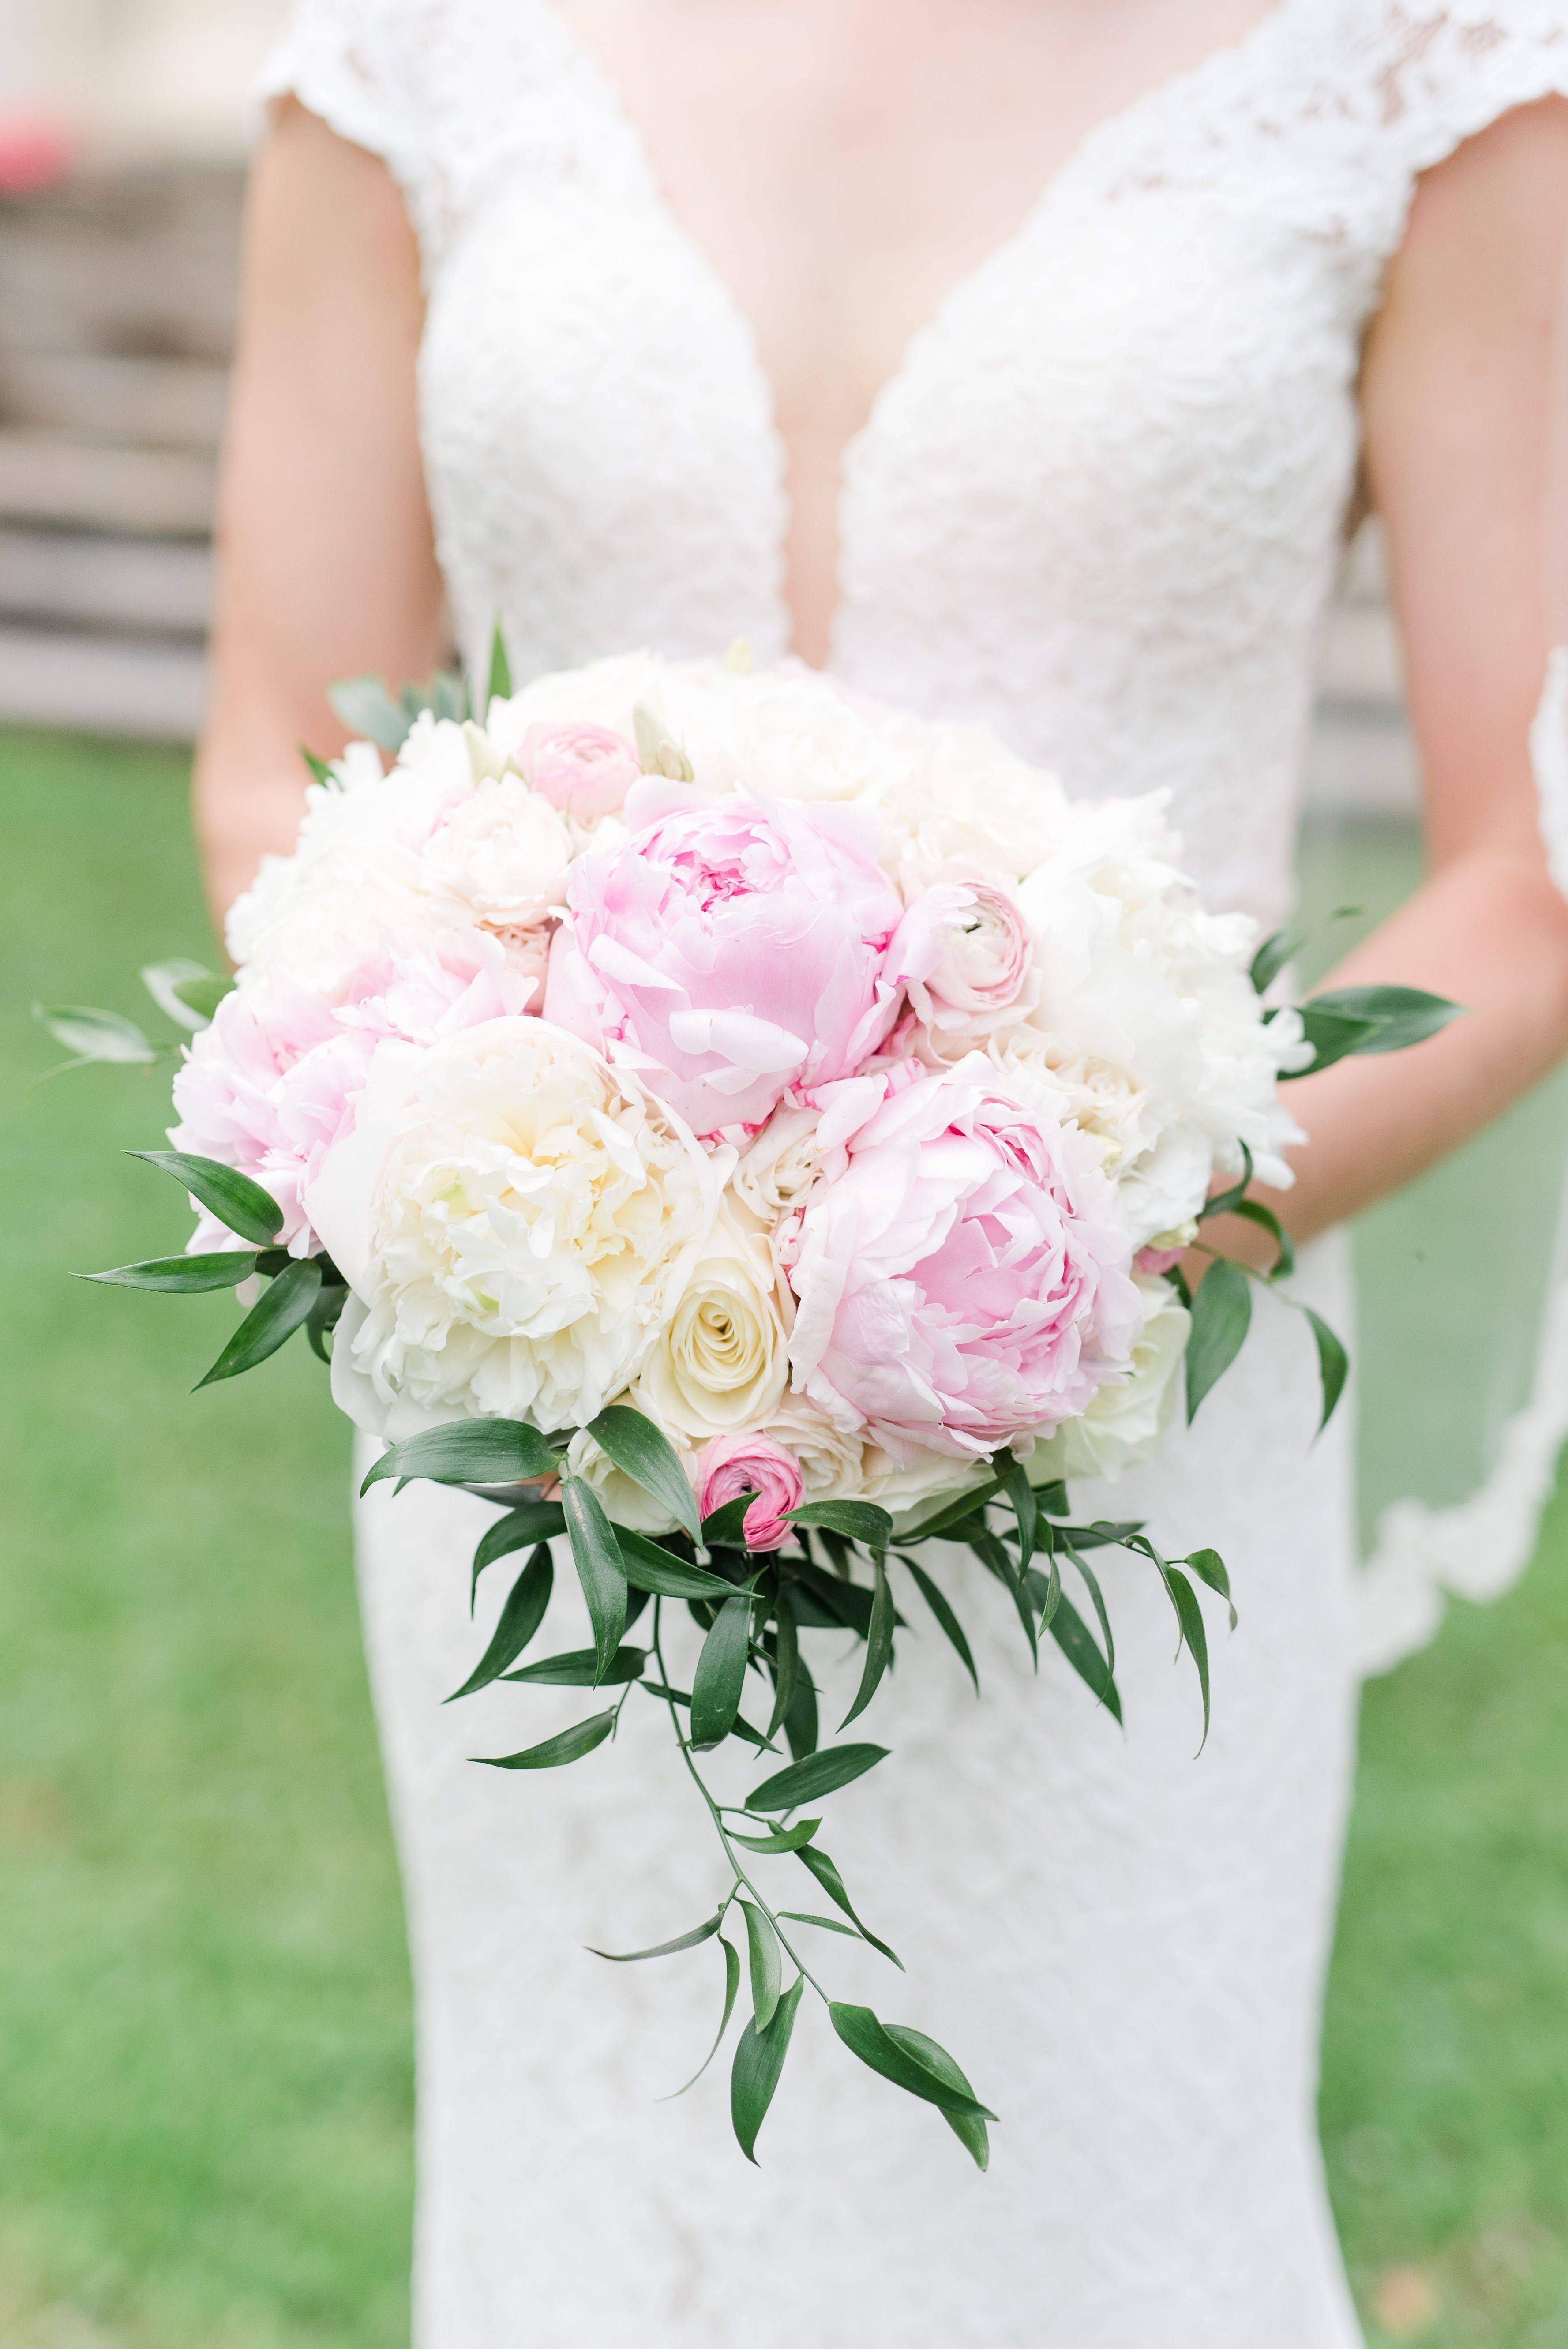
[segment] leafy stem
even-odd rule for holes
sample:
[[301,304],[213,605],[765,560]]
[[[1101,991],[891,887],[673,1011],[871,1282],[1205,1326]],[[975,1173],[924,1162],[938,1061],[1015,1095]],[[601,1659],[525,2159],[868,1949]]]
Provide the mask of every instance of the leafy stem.
[[766,1917],[779,1943],[802,1977],[827,2006],[832,2002],[782,1930],[777,1915],[738,1857],[720,1809],[698,1770],[687,1736],[681,1725],[662,1648],[662,1599],[654,1599],[652,1640],[672,1726],[686,1768],[705,1803],[736,1882],[724,1905],[726,1910],[742,1887]]

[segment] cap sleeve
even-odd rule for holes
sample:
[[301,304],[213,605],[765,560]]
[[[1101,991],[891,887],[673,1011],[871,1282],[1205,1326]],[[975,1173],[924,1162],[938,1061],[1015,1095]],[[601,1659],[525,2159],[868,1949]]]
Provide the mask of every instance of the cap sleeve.
[[1407,171],[1413,176],[1440,162],[1460,144],[1513,109],[1554,94],[1568,95],[1568,0],[1446,0],[1441,7],[1408,1],[1384,11],[1372,60],[1373,99]]
[[254,85],[254,99],[262,106],[291,93],[342,138],[384,159],[404,194],[428,269],[439,259],[450,234],[457,199],[443,156],[450,146],[440,136],[443,36],[450,9],[447,0],[415,0],[415,5],[388,5],[388,0],[295,0]]

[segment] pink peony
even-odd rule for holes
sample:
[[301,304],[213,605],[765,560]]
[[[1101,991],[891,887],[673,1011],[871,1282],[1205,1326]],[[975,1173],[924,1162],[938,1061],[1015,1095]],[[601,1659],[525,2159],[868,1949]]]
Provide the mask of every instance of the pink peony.
[[1181,1247],[1163,1247],[1150,1245],[1139,1250],[1134,1259],[1134,1268],[1139,1274],[1154,1277],[1163,1276],[1180,1263],[1183,1251]]
[[795,1381],[841,1427],[862,1426],[904,1467],[931,1451],[963,1459],[982,1457],[1022,1433],[1050,1427],[1084,1411],[1100,1384],[1124,1376],[1142,1323],[1142,1300],[1129,1273],[1130,1242],[1117,1216],[1114,1190],[1084,1139],[977,1055],[890,1093],[848,1139],[803,1208],[790,1281],[799,1302],[790,1348]]
[[583,823],[594,823],[603,815],[619,811],[641,771],[635,747],[618,732],[594,725],[568,722],[531,724],[523,736],[519,765],[527,782],[562,812]]
[[[417,951],[388,944],[360,961],[329,993],[302,984],[281,968],[260,974],[223,998],[211,1024],[194,1038],[173,1085],[173,1103],[181,1123],[170,1133],[172,1146],[237,1167],[265,1187],[284,1211],[280,1243],[303,1257],[317,1247],[302,1199],[332,1147],[353,1125],[354,1109],[377,1045],[387,1036],[426,1045],[489,1019],[525,1010],[537,993],[538,979],[517,967],[500,940],[480,932],[438,934]],[[196,1250],[239,1246],[226,1227],[203,1211],[191,1245]]]
[[743,1532],[748,1547],[758,1551],[779,1548],[794,1531],[786,1520],[789,1512],[801,1506],[803,1477],[799,1464],[766,1434],[754,1433],[721,1436],[709,1443],[699,1454],[697,1489],[699,1513],[705,1517],[727,1503],[750,1491],[758,1495],[743,1516]]
[[1008,890],[965,868],[944,869],[912,902],[894,940],[890,957],[890,974],[907,987],[912,1005],[922,1021],[938,1030],[981,1026],[1019,1005],[1032,977],[1030,936],[1021,909]]
[[824,1082],[852,1071],[883,1040],[897,1011],[897,988],[885,974],[886,951],[901,915],[900,900],[876,862],[877,821],[857,808],[764,801],[738,793],[716,798],[685,785],[649,777],[634,790],[624,811],[634,835],[621,846],[583,855],[572,868],[566,916],[551,950],[545,1015],[633,1071],[701,1136],[732,1125],[758,1127],[791,1085]]

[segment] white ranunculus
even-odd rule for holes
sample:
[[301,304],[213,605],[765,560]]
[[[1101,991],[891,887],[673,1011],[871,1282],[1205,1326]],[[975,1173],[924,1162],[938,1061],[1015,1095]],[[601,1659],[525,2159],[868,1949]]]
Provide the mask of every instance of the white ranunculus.
[[420,885],[433,896],[449,901],[480,925],[501,929],[534,926],[553,908],[563,905],[573,845],[562,814],[516,776],[484,783],[452,811],[431,835],[421,860]]
[[[573,1437],[565,1456],[568,1468],[595,1491],[612,1522],[651,1537],[676,1531],[680,1521],[641,1485],[617,1467],[584,1427]],[[666,1425],[663,1430],[695,1490],[697,1452],[676,1429]],[[615,1398],[617,1402],[655,1417],[640,1385]]]
[[779,1305],[775,1271],[763,1234],[745,1228],[742,1216],[731,1206],[721,1212],[645,1361],[641,1382],[652,1414],[666,1430],[677,1430],[699,1444],[721,1434],[757,1428],[765,1423],[783,1393],[788,1373],[787,1332]]
[[820,1174],[817,1111],[784,1104],[777,1108],[740,1156],[731,1185],[746,1206],[765,1223],[771,1225],[800,1206]]
[[1164,1278],[1140,1278],[1137,1284],[1147,1302],[1143,1332],[1133,1350],[1130,1374],[1123,1383],[1101,1385],[1082,1418],[1068,1422],[1036,1444],[1026,1462],[1026,1474],[1037,1485],[1066,1478],[1111,1479],[1158,1454],[1176,1407],[1191,1318]]
[[489,1021],[424,1052],[393,1043],[379,1047],[352,1133],[332,1151],[308,1195],[309,1217],[356,1294],[334,1349],[334,1394],[358,1424],[393,1438],[465,1414],[526,1417],[549,1431],[589,1420],[636,1377],[684,1290],[711,1231],[730,1159],[703,1150],[678,1119],[574,1037],[527,1016]]

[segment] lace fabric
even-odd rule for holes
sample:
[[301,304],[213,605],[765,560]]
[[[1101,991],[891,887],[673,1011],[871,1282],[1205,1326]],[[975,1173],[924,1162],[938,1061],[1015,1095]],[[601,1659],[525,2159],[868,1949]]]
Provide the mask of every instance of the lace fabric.
[[[1313,2131],[1316,2015],[1348,1786],[1357,1656],[1380,1666],[1431,1630],[1441,1585],[1477,1592],[1521,1555],[1568,1410],[1568,1306],[1548,1331],[1552,1381],[1510,1440],[1502,1479],[1463,1513],[1402,1513],[1357,1608],[1345,1432],[1307,1457],[1313,1373],[1296,1318],[1260,1312],[1241,1371],[1112,1514],[1145,1514],[1173,1549],[1212,1540],[1232,1564],[1243,1628],[1217,1655],[1216,1737],[1194,1767],[1195,1721],[1153,1600],[1130,1576],[1114,1591],[1130,1721],[1125,1743],[1060,1674],[1026,1687],[997,1638],[983,1644],[980,1708],[924,1650],[878,1723],[898,1761],[844,1798],[831,1848],[913,1968],[910,1986],[858,1992],[935,2031],[1006,2107],[992,2178],[965,2181],[944,2146],[806,2035],[764,2139],[765,2185],[738,2173],[715,2093],[651,2110],[701,2038],[711,1982],[592,1971],[579,1944],[636,1946],[696,1918],[708,1891],[699,1821],[682,1842],[648,1744],[645,1785],[623,1750],[521,1788],[465,1761],[520,1742],[507,1693],[442,1713],[501,1596],[469,1625],[463,1558],[477,1505],[377,1489],[360,1522],[366,1617],[416,1942],[421,2044],[419,2349],[512,2349],[521,2342],[769,2349],[809,2333],[827,2349],[1346,2349],[1357,2338],[1326,2211]],[[1166,787],[1203,888],[1272,922],[1286,912],[1316,644],[1357,464],[1358,356],[1420,171],[1508,109],[1568,88],[1568,12],[1560,0],[1281,0],[1251,34],[1093,130],[1010,237],[918,333],[844,459],[833,669],[848,682],[933,715],[983,719],[1084,794]],[[521,674],[645,641],[681,657],[749,636],[760,661],[786,650],[784,460],[755,335],[671,210],[615,90],[546,0],[300,0],[266,76],[394,170],[419,235],[428,296],[419,389],[431,506],[461,646],[476,668],[499,610]],[[1555,667],[1536,742],[1548,805],[1568,805],[1568,667]],[[1344,1319],[1339,1247],[1309,1252],[1303,1289]],[[770,2285],[736,2312],[741,2261]],[[582,1644],[564,1594],[558,1646]],[[832,2161],[807,2151],[827,2116]]]

